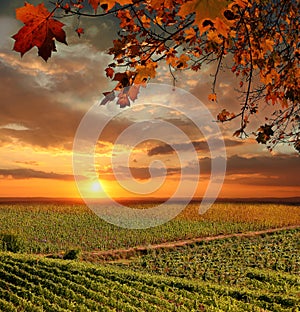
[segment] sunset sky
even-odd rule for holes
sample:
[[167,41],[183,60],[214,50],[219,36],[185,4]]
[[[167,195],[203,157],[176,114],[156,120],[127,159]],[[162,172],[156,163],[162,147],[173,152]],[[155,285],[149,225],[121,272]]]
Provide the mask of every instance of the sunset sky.
[[[73,142],[76,131],[83,117],[92,106],[101,102],[103,92],[111,90],[115,84],[106,79],[104,70],[112,59],[104,53],[112,44],[118,22],[108,17],[100,19],[82,19],[82,25],[85,29],[85,33],[80,40],[74,30],[77,26],[77,19],[71,17],[63,20],[67,34],[68,46],[57,44],[57,51],[47,63],[37,56],[37,49],[33,49],[21,59],[20,55],[12,50],[14,41],[10,38],[23,25],[15,19],[15,8],[23,6],[24,0],[0,1],[0,197],[79,197],[73,174],[72,164]],[[83,172],[80,178],[89,196],[140,197],[145,193],[150,197],[169,197],[175,192],[183,166],[188,176],[183,182],[187,192],[193,179],[198,178],[195,169],[195,160],[200,166],[200,179],[195,196],[202,196],[209,180],[211,157],[205,138],[187,117],[157,107],[151,111],[141,108],[118,109],[112,102],[106,107],[100,106],[95,118],[99,118],[99,124],[102,120],[101,114],[119,113],[103,131],[98,141],[95,154],[95,164],[100,177],[100,182],[90,178],[89,172]],[[246,141],[235,138],[231,134],[239,127],[237,121],[220,126],[226,147],[227,157],[227,173],[220,197],[234,198],[247,197],[289,197],[300,196],[300,174],[299,157],[291,147],[280,146],[271,153],[262,145],[258,145],[251,133],[264,123],[264,115],[255,116],[249,130],[249,137]],[[218,89],[219,103],[209,103],[207,99],[211,89],[213,67],[204,67],[202,72],[192,73],[187,71],[175,73],[178,79],[177,86],[196,96],[211,112],[214,117],[223,108],[234,111],[238,111],[240,103],[233,89],[238,85],[234,78],[226,71],[220,76]],[[176,132],[157,129],[162,139],[150,139],[139,144],[131,151],[130,143],[134,136],[134,132],[129,134],[128,141],[115,143],[121,133],[128,127],[140,122],[150,113],[172,123],[187,134],[188,140],[177,136]],[[131,194],[118,185],[112,171],[111,159],[113,155],[117,157],[115,172],[126,185],[133,186],[140,183],[136,195]],[[154,82],[171,84],[172,80],[163,63]],[[197,152],[197,159],[190,160],[190,141],[194,145]],[[143,133],[149,130],[141,122],[137,132]],[[180,164],[175,152],[182,153],[184,162]],[[157,183],[163,183],[157,190],[149,193],[147,188],[154,190]],[[273,109],[263,104],[263,114]],[[126,171],[130,167],[134,181],[128,177]],[[149,166],[152,162],[152,178],[150,182]],[[184,188],[177,196],[186,197]],[[168,173],[165,181],[162,180],[166,169]],[[42,1],[29,1],[35,5]],[[125,161],[129,152],[129,163]],[[149,99],[149,95],[145,99],[145,104]]]

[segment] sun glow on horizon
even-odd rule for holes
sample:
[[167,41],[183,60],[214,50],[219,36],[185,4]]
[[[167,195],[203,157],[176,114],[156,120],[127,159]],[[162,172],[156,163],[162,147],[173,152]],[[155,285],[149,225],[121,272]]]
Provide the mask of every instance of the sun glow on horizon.
[[94,192],[98,192],[103,191],[103,189],[99,181],[94,181],[96,182],[93,182],[91,186],[91,190]]

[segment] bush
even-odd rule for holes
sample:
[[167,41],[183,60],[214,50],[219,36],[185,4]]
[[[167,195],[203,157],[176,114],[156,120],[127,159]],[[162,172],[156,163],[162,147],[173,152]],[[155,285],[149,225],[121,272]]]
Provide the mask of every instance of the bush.
[[63,259],[66,260],[77,260],[79,259],[81,254],[81,250],[79,249],[73,249],[68,251],[64,254]]
[[25,249],[24,246],[24,242],[18,235],[9,233],[1,233],[0,236],[0,249],[4,251],[7,251],[17,253],[22,251]]

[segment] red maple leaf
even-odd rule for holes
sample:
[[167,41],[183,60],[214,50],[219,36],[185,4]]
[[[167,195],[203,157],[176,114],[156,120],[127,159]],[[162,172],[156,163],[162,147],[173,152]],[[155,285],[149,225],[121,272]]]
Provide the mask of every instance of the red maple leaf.
[[111,68],[109,67],[105,69],[106,75],[108,77],[112,79],[114,75],[114,70]]
[[66,34],[62,28],[64,24],[52,18],[53,14],[46,9],[43,3],[36,6],[36,7],[26,2],[25,3],[24,7],[16,9],[16,18],[26,24],[12,38],[16,40],[14,46],[14,50],[21,53],[21,57],[35,45],[38,49],[38,55],[42,57],[46,62],[50,56],[51,58],[51,53],[56,51],[55,40],[67,44],[66,39]]
[[75,30],[79,38],[83,33],[84,35],[84,29],[82,28],[78,28]]
[[100,4],[100,0],[89,0],[89,3],[93,8],[96,14],[97,11],[97,7],[98,8]]

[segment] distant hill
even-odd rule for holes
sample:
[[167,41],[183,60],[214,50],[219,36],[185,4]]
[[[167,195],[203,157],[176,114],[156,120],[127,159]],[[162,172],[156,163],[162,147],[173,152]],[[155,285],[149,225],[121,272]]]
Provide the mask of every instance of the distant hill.
[[[84,200],[80,198],[62,198],[40,197],[0,197],[0,204],[7,203],[33,203],[31,202],[40,203],[51,203],[74,204],[84,204]],[[293,204],[297,205],[300,204],[300,196],[298,197],[287,197],[281,198],[267,197],[245,198],[217,198],[216,202],[241,203],[274,203],[281,204],[279,203],[288,204]],[[132,199],[128,198],[117,198],[116,201],[123,204],[146,203],[163,203],[169,199],[167,198],[136,198]],[[183,198],[179,198],[171,201],[175,203],[187,202]],[[190,202],[201,202],[202,198],[195,198]],[[108,200],[102,199],[104,204]]]

